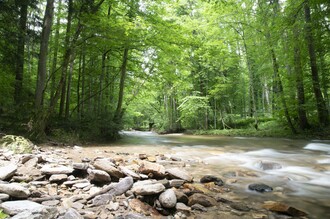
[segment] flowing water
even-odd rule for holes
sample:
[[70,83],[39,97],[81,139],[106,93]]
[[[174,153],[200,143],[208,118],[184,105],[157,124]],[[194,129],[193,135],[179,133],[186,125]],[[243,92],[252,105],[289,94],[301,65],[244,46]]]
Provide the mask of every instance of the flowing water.
[[[203,175],[211,174],[218,176],[227,182],[231,182],[231,186],[235,189],[237,196],[235,199],[260,202],[271,200],[280,201],[309,213],[312,218],[330,218],[330,141],[311,140],[313,141],[272,138],[234,137],[195,136],[175,134],[171,135],[160,135],[150,132],[131,132],[122,132],[123,138],[112,145],[102,146],[96,146],[93,150],[108,148],[109,150],[116,151],[134,153],[161,154],[170,155],[180,158],[188,164],[187,168],[197,181]],[[248,184],[258,182],[266,184],[274,188],[274,192],[261,194],[247,190]],[[267,163],[276,163],[273,169],[263,170],[260,166],[260,162]]]

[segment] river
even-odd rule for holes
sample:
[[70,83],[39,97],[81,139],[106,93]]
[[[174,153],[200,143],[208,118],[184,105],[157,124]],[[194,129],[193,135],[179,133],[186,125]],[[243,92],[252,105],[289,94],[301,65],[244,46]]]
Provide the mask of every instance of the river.
[[[221,178],[226,182],[231,182],[230,186],[235,190],[237,195],[231,198],[258,203],[269,200],[277,200],[307,212],[313,218],[330,218],[330,140],[321,141],[319,140],[298,140],[275,138],[231,137],[207,136],[195,136],[178,134],[166,135],[160,135],[150,132],[124,131],[122,134],[123,138],[117,142],[106,146],[94,146],[93,151],[108,149],[108,150],[132,153],[144,153],[152,155],[159,154],[163,154],[181,159],[187,163],[186,169],[192,173],[197,182],[201,176],[209,174],[215,175]],[[270,193],[260,193],[252,192],[247,189],[249,183],[261,182],[273,187],[274,191]],[[277,169],[264,170],[260,168],[260,162],[269,162],[277,164]]]

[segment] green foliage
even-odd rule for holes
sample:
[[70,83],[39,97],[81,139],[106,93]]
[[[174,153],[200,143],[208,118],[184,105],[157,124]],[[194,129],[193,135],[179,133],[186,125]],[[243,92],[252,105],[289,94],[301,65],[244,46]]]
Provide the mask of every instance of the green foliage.
[[1,208],[0,211],[0,219],[4,219],[9,218],[9,215],[5,214]]

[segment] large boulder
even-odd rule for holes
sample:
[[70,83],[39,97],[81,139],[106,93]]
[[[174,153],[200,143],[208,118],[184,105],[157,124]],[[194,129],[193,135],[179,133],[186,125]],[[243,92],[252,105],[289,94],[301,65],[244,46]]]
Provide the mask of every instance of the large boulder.
[[5,180],[9,179],[14,175],[17,170],[17,168],[18,168],[16,164],[10,163],[10,164],[0,167],[0,180]]
[[7,194],[12,197],[19,198],[25,198],[29,197],[30,193],[29,189],[25,188],[25,187],[18,183],[12,183],[8,184],[0,184],[0,193],[4,193]]
[[0,140],[0,148],[4,148],[14,152],[15,153],[20,154],[27,153],[31,153],[35,146],[32,142],[25,138],[21,136],[9,135],[4,135]]

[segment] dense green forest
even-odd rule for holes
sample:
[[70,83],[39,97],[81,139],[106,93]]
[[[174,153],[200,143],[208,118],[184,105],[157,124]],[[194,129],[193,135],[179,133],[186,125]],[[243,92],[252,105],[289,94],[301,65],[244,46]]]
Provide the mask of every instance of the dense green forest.
[[247,120],[255,130],[262,129],[262,124],[278,124],[277,128],[284,129],[292,133],[300,133],[305,130],[324,130],[329,126],[330,90],[330,2],[325,0],[118,0],[0,0],[0,132],[24,133],[32,139],[43,140],[49,135],[75,134],[80,137],[115,139],[121,129],[151,127],[164,132],[172,132],[188,129],[200,130],[244,128]]

